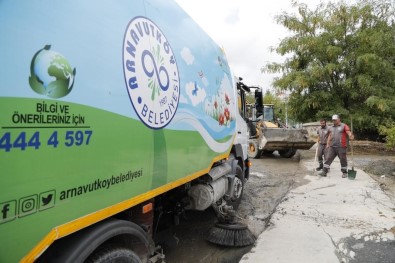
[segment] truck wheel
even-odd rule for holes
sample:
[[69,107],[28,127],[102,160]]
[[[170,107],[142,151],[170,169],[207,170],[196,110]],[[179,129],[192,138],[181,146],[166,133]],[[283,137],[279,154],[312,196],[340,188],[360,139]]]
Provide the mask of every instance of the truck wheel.
[[236,170],[236,175],[233,183],[234,185],[234,190],[233,194],[227,202],[228,205],[232,205],[235,210],[237,209],[241,202],[242,196],[243,196],[244,186],[244,181],[245,183],[243,172],[241,167],[237,165]]
[[278,151],[281,157],[285,158],[289,158],[293,157],[296,153],[297,150],[292,148],[291,149],[281,150]]
[[134,263],[145,262],[153,252],[154,244],[148,233],[135,223],[119,219],[109,218],[81,230],[54,242],[42,255],[37,262],[126,262],[130,262]]
[[248,153],[249,158],[253,158],[255,159],[260,157],[262,153],[262,150],[259,150],[257,141],[256,140],[252,140],[249,142],[249,146]]
[[109,245],[101,247],[88,258],[85,262],[90,263],[99,263],[118,262],[137,263],[141,263],[141,261],[135,252],[133,252],[130,248],[122,247],[117,246],[113,244],[109,244]]

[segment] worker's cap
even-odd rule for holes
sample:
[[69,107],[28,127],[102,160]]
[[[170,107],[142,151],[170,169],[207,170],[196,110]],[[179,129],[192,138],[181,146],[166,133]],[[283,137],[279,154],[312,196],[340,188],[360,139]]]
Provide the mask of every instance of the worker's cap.
[[332,120],[335,120],[340,119],[338,115],[333,115],[332,118]]

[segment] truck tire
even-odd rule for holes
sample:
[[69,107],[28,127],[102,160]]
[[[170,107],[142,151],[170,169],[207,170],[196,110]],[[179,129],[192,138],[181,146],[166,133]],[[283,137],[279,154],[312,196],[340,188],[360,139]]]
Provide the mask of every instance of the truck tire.
[[285,158],[289,158],[293,157],[296,153],[297,150],[292,148],[291,149],[281,150],[278,151],[281,157]]
[[242,196],[243,196],[244,188],[245,181],[242,169],[239,165],[236,168],[236,176],[234,180],[235,189],[233,194],[227,202],[228,205],[232,205],[235,210],[238,208],[241,202]]
[[260,157],[262,154],[262,150],[259,150],[257,141],[255,140],[250,140],[248,150],[248,154],[249,158],[253,158],[255,159],[260,158]]
[[137,263],[141,263],[141,261],[135,252],[134,252],[129,248],[125,247],[121,247],[111,244],[109,244],[109,245],[101,247],[101,248],[93,253],[85,262],[88,263],[108,263],[117,262]]

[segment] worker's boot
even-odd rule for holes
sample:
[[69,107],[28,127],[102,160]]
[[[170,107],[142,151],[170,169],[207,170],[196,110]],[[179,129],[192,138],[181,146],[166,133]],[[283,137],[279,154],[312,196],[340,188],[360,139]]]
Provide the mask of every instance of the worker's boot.
[[319,167],[316,168],[316,171],[319,171],[323,169],[323,164],[321,163],[320,162]]
[[323,177],[326,177],[328,172],[328,169],[327,168],[323,168],[321,172],[319,173],[318,174]]

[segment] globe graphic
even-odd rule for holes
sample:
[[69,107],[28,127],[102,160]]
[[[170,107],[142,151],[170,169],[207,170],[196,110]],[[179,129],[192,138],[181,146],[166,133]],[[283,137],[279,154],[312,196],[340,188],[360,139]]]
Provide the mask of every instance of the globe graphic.
[[33,90],[40,94],[42,94],[52,98],[58,98],[63,97],[70,93],[74,84],[75,70],[73,70],[66,58],[57,52],[50,50],[50,46],[48,45],[36,53],[32,60],[31,67],[31,75],[29,79],[29,83]]

